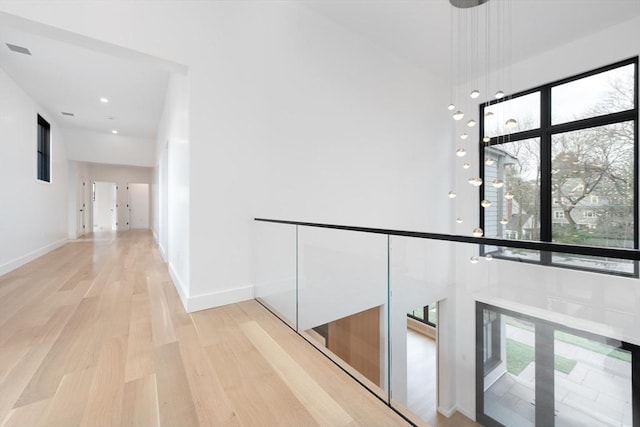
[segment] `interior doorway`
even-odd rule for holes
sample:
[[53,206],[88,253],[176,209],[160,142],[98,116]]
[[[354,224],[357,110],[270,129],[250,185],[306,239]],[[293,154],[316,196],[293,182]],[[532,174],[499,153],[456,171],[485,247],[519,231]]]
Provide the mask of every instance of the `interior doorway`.
[[128,225],[129,229],[150,229],[150,221],[149,184],[145,183],[131,183],[127,185],[128,193],[128,215],[129,213]]
[[117,230],[118,224],[117,219],[118,215],[117,198],[117,187],[116,183],[110,182],[93,182],[93,231]]

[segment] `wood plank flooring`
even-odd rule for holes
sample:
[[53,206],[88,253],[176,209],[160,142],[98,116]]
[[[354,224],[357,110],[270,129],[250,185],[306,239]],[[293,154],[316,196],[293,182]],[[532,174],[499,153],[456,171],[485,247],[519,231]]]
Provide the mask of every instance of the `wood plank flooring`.
[[150,232],[131,231],[116,234],[96,234],[70,243],[0,278],[0,427],[61,426],[162,426],[177,427],[200,426],[384,426],[407,425],[405,421],[359,385],[257,303],[251,301],[189,314],[185,313]]

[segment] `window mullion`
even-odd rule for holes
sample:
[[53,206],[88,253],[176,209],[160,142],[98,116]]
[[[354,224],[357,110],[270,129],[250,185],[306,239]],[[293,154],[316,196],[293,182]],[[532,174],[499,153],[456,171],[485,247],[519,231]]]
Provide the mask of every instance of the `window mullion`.
[[[541,90],[540,114],[541,126],[540,159],[540,240],[552,242],[552,203],[551,168],[552,158],[551,135],[550,129],[551,125],[551,86],[545,86]],[[540,253],[541,263],[546,264],[551,263],[551,253],[547,252]]]
[[614,124],[627,121],[633,120],[637,117],[637,113],[635,109],[587,118],[554,125],[550,125],[550,132],[554,134],[571,132],[586,129],[603,126]]

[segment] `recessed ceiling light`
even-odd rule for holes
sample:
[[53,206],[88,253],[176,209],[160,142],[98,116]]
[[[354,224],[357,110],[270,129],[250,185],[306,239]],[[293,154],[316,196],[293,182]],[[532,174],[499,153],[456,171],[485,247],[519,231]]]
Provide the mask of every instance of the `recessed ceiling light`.
[[103,97],[101,97],[100,100],[101,103],[107,103],[110,101],[107,98]]
[[31,53],[27,48],[11,44],[7,43],[6,42],[7,47],[12,51],[18,53],[29,55],[31,55]]
[[118,130],[115,130],[115,129],[111,131],[113,135],[114,134],[118,134]]
[[63,115],[73,117],[75,116],[75,114],[70,112],[64,112],[64,111],[60,113]]

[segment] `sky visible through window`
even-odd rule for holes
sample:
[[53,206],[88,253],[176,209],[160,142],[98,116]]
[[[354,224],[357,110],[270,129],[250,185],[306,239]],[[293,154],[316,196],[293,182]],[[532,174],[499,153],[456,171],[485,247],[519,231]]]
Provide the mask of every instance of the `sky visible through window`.
[[[564,123],[569,121],[632,109],[634,107],[633,102],[634,64],[629,65],[553,87],[552,92],[552,124]],[[540,95],[538,91],[534,93],[506,100],[485,108],[485,114],[490,111],[494,115],[485,119],[485,135],[493,137],[540,127]],[[510,118],[516,119],[518,123],[517,127],[513,129],[507,129],[503,124]],[[605,101],[611,97],[615,100]]]

